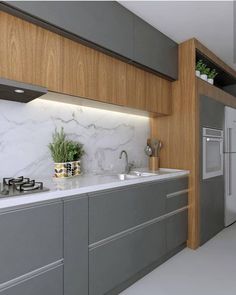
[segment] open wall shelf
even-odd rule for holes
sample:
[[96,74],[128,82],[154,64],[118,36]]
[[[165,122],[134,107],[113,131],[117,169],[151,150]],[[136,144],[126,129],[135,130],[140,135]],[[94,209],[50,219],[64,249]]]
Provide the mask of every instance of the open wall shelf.
[[[196,64],[199,60],[203,60],[203,61],[209,68],[214,69],[216,70],[218,74],[214,80],[214,85],[217,87],[227,91],[228,86],[230,88],[234,87],[231,85],[235,85],[235,90],[236,88],[236,77],[235,77],[226,71],[221,67],[213,61],[207,56],[205,55],[197,49],[196,50]],[[236,97],[236,93],[235,91],[235,95]]]

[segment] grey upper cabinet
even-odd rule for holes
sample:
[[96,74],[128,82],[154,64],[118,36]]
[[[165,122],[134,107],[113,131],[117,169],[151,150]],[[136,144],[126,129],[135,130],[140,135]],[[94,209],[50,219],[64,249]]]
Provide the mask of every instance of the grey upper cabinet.
[[88,197],[83,197],[81,198],[69,199],[65,199],[64,206],[64,295],[84,295],[88,294]]
[[134,56],[133,60],[138,63],[156,71],[169,77],[175,80],[178,78],[178,44],[147,23],[141,19],[135,16],[134,21]]
[[7,212],[0,214],[0,234],[1,238],[0,249],[0,284],[4,283],[30,272],[63,259],[63,212],[62,201],[54,203],[25,208]]
[[9,4],[49,23],[74,35],[103,47],[127,58],[131,59],[133,52],[133,14],[115,1],[26,1],[14,1],[9,3]]

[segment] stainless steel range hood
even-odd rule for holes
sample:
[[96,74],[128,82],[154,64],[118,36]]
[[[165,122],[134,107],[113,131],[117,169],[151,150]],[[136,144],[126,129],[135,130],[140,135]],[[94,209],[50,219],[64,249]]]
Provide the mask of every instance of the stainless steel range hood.
[[1,99],[25,103],[29,102],[47,93],[47,89],[46,88],[30,84],[26,84],[21,82],[0,78],[0,99]]

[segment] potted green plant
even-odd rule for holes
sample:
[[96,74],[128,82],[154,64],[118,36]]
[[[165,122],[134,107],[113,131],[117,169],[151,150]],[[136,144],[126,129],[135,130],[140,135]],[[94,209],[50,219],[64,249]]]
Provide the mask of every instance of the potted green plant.
[[209,68],[205,65],[204,66],[202,69],[201,76],[200,75],[201,79],[202,79],[206,81],[207,81],[209,73],[210,73],[211,69]]
[[200,77],[203,64],[203,61],[202,60],[198,60],[197,65],[196,63],[196,68],[195,73],[197,77]]
[[207,81],[211,84],[213,85],[214,83],[214,79],[218,74],[214,68],[211,72],[210,70],[210,74],[209,72]]
[[81,174],[81,165],[80,160],[84,153],[83,145],[81,143],[77,142],[67,139],[63,128],[62,127],[59,133],[56,129],[52,136],[52,141],[49,145],[50,152],[52,157],[54,161],[54,176],[57,178],[62,178],[74,176]]

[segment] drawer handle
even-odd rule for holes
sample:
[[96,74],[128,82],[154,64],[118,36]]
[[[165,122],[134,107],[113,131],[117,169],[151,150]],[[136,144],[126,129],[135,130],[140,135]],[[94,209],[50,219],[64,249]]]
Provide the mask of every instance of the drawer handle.
[[167,198],[170,198],[178,196],[183,195],[189,192],[189,189],[186,189],[182,190],[172,193],[166,195]]
[[19,284],[30,279],[34,277],[42,274],[47,271],[49,271],[62,265],[63,265],[64,261],[64,259],[60,259],[60,260],[54,262],[42,267],[25,274],[22,275],[9,281],[0,284],[0,292]]

